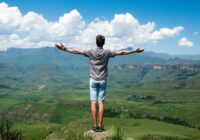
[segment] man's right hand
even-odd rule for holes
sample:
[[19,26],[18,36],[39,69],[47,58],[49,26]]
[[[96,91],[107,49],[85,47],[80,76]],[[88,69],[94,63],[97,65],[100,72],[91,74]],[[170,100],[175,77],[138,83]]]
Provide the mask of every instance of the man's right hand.
[[65,48],[63,44],[61,43],[60,45],[56,44],[55,45],[58,49],[63,50],[65,49],[63,48]]

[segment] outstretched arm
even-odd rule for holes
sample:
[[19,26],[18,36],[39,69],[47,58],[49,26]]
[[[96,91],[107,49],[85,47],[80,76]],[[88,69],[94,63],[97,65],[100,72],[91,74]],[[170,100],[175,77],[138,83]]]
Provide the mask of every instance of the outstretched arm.
[[116,52],[116,55],[126,55],[134,53],[139,53],[144,51],[144,49],[138,48],[136,50],[126,51],[120,51]]
[[57,48],[63,51],[64,51],[75,54],[83,54],[83,52],[79,50],[70,49],[66,48],[62,43],[60,45],[56,44],[55,45]]

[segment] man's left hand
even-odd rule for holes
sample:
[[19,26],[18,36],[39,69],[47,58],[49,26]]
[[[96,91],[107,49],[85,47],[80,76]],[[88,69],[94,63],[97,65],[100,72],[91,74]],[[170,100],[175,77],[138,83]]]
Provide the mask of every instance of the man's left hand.
[[144,50],[145,49],[138,48],[137,47],[136,52],[140,53],[138,52],[143,52]]

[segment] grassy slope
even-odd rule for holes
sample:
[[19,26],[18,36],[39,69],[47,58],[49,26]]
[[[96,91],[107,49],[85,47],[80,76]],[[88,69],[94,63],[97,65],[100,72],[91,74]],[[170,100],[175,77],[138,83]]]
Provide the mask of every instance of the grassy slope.
[[[156,134],[185,137],[200,138],[200,132],[199,130],[183,126],[166,123],[159,121],[144,119],[131,119],[127,116],[126,111],[137,112],[144,114],[152,114],[156,116],[172,116],[180,118],[198,126],[200,125],[199,116],[199,111],[200,109],[199,104],[196,98],[199,98],[199,94],[194,90],[175,91],[167,92],[158,91],[158,92],[147,90],[141,90],[130,88],[125,90],[118,88],[114,88],[115,90],[108,89],[107,98],[105,102],[106,109],[113,108],[119,109],[123,112],[113,118],[106,117],[105,124],[108,128],[112,126],[119,126],[124,129],[126,137],[130,136],[139,140],[143,135],[151,133]],[[2,106],[1,107],[1,113],[3,113],[4,118],[8,118],[16,123],[14,124],[15,128],[20,128],[27,139],[35,138],[37,139],[41,139],[52,133],[57,135],[54,137],[61,137],[64,133],[66,131],[73,128],[77,132],[82,132],[91,128],[91,126],[89,109],[88,94],[88,90],[74,90],[66,93],[51,94],[49,95],[42,92],[34,93],[21,93],[16,96],[16,94],[10,94],[8,97],[0,98]],[[150,102],[143,102],[127,101],[127,98],[133,95],[156,95],[161,101],[171,101],[171,103],[157,104],[153,104]],[[184,98],[187,102],[185,103],[173,103],[173,101],[182,101]],[[183,96],[174,97],[170,97],[174,94],[180,94]],[[192,98],[195,102],[191,103],[189,102]],[[63,128],[63,132],[56,132]]]
[[[125,119],[109,118],[105,118],[104,123],[105,121],[106,129],[109,129],[113,127],[121,127],[124,133],[124,138],[131,137],[135,139],[136,140],[140,140],[144,135],[149,134],[158,134],[166,136],[176,136],[184,138],[192,138],[198,140],[200,139],[200,135],[199,130],[182,126],[179,126],[162,122],[158,121],[151,120],[145,119]],[[91,126],[91,123],[89,119],[81,119],[74,122],[68,123],[70,124],[60,125],[56,130],[55,128],[53,133],[50,133],[50,129],[46,129],[47,132],[45,134],[49,133],[47,137],[49,139],[60,139],[65,138],[67,134],[69,131],[73,131],[77,133],[82,133],[85,131],[89,130]],[[31,127],[29,125],[20,127],[22,130],[27,129],[27,127]],[[41,129],[45,127],[41,124],[42,125],[37,128]],[[26,132],[27,136],[29,135],[28,133],[32,134],[30,133],[32,132]],[[35,128],[39,125],[35,124]],[[19,128],[19,126],[16,125],[16,128]]]
[[[54,53],[50,51],[46,53],[51,57],[41,59],[46,61],[44,62],[39,59],[44,53],[40,56],[30,55],[30,63],[26,63],[27,57],[22,55],[16,61],[15,57],[9,61],[5,58],[6,66],[1,65],[1,69],[0,82],[9,88],[0,88],[0,94],[9,93],[4,97],[0,97],[0,118],[9,119],[17,124],[14,126],[23,129],[26,138],[32,138],[38,135],[37,139],[44,138],[51,131],[55,131],[60,128],[67,127],[70,122],[75,123],[74,130],[78,131],[82,129],[89,129],[91,124],[90,121],[86,119],[85,125],[81,120],[78,124],[79,118],[90,118],[89,105],[88,72],[85,67],[88,66],[85,60],[84,65],[78,66],[83,63],[77,57],[72,58],[76,62],[76,66],[67,61],[70,55],[59,55],[52,57]],[[145,134],[152,132],[161,134],[199,137],[199,131],[194,129],[182,126],[164,123],[158,121],[142,119],[140,120],[130,119],[129,112],[146,115],[153,115],[159,118],[166,116],[175,118],[179,118],[189,123],[194,126],[200,127],[200,96],[199,91],[200,79],[200,74],[182,71],[159,71],[142,69],[134,70],[131,69],[119,70],[111,68],[108,83],[108,89],[106,101],[106,110],[114,109],[120,112],[118,114],[114,114],[113,118],[106,118],[105,121],[107,126],[109,127],[117,123],[126,130],[124,135],[138,138]],[[159,104],[154,104],[150,101],[135,101],[129,100],[133,95],[140,96],[153,96],[165,103]],[[109,116],[111,112],[106,112],[105,116]],[[129,59],[125,59],[121,62],[128,62]],[[44,86],[43,90],[38,88]],[[24,54],[29,56],[29,52]],[[81,122],[83,127],[79,127]],[[69,125],[70,129],[73,126]]]

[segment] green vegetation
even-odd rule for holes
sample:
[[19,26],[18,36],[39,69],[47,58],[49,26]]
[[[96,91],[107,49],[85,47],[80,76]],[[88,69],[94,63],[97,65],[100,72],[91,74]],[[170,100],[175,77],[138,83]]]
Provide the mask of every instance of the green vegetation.
[[0,139],[3,140],[22,140],[23,136],[21,132],[19,130],[15,129],[16,130],[11,130],[12,125],[11,124],[8,120],[4,121],[1,121],[0,124]]
[[66,135],[65,140],[92,140],[94,139],[90,136],[84,136],[83,132],[82,134],[78,134],[72,131],[69,131]]
[[113,134],[105,139],[107,140],[123,140],[123,130],[119,127],[115,127],[111,130],[114,132],[110,132]]
[[146,136],[142,137],[142,140],[192,140],[194,139],[188,138],[180,138],[176,136],[165,136],[153,134],[148,134],[150,135],[144,135]]
[[[16,50],[5,52],[0,52],[0,119],[13,122],[13,130],[18,129],[23,135],[24,139],[70,139],[72,136],[80,139],[91,139],[83,137],[83,132],[91,129],[88,73],[88,67],[87,60],[83,57],[57,52],[57,50],[44,48],[40,50]],[[110,63],[107,93],[105,103],[105,127],[109,129],[114,126],[115,130],[114,135],[109,139],[118,139],[131,137],[137,140],[155,139],[156,140],[200,140],[200,79],[200,71],[176,69],[178,65],[163,69],[152,69],[153,63],[160,63],[168,65],[172,65],[189,61],[175,60],[165,60],[154,57],[149,58],[149,56],[138,55],[113,59]],[[124,65],[125,61],[128,64],[142,64],[140,65]],[[196,61],[190,61],[190,64],[198,62]]]

